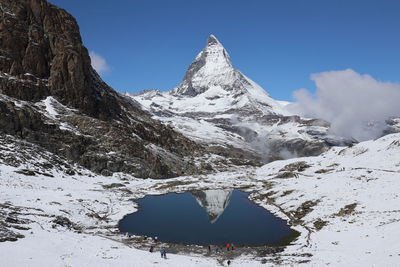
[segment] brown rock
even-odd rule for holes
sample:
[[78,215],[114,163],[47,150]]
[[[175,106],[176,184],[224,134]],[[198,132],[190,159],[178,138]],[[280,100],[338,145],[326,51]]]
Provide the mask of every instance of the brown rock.
[[[114,172],[126,172],[141,177],[162,178],[197,172],[195,165],[183,158],[189,155],[196,155],[202,148],[175,131],[171,128],[151,119],[137,104],[114,91],[103,81],[92,67],[87,49],[83,46],[77,23],[73,17],[65,11],[43,0],[0,0],[0,133],[10,134],[39,145],[48,150],[99,173],[110,175]],[[56,118],[49,118],[36,102],[51,96],[61,103],[62,113]],[[60,129],[60,123],[66,123],[75,128],[77,132]],[[73,112],[64,107],[72,107],[78,110]],[[15,103],[19,100],[27,101],[22,105]]]

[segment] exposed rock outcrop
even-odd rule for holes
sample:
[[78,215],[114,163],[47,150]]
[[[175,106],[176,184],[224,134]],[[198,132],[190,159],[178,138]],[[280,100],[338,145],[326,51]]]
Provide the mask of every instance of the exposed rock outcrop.
[[76,20],[64,10],[56,7],[43,0],[0,0],[0,133],[9,134],[30,142],[37,144],[50,151],[97,172],[109,175],[115,172],[126,172],[142,177],[153,177],[157,178],[172,177],[197,171],[193,163],[185,156],[195,156],[201,151],[201,147],[175,131],[171,128],[151,119],[149,115],[142,111],[138,103],[117,93],[104,82],[92,67],[88,51],[83,45]]
[[68,13],[42,0],[1,0],[1,12],[0,31],[1,41],[0,70],[3,74],[0,91],[4,94],[26,101],[38,101],[50,95],[55,97],[63,104],[77,108],[86,114],[103,119],[109,119],[119,117],[121,112],[121,107],[118,102],[119,96],[101,80],[92,68],[90,58],[87,50],[83,45],[76,20]]

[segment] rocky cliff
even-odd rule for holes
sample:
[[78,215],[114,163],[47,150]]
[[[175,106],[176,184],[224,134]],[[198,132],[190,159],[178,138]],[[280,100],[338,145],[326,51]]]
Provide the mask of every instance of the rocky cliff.
[[50,151],[97,172],[107,174],[114,172],[126,172],[142,177],[170,177],[197,171],[193,163],[186,159],[189,154],[193,156],[201,152],[201,147],[170,128],[153,120],[140,109],[140,105],[116,92],[103,81],[92,67],[88,52],[82,43],[78,25],[75,19],[65,11],[43,0],[0,0],[0,133],[9,134],[30,142],[36,143]]
[[[86,114],[103,119],[118,117],[121,112],[117,94],[112,90],[100,79],[92,68],[87,49],[83,46],[76,20],[68,13],[42,0],[1,0],[2,9],[0,27],[1,44],[0,71],[9,75],[8,79],[3,79],[1,86],[1,92],[10,96],[27,101],[37,101],[47,96],[52,95],[65,105],[76,107]],[[22,80],[26,83],[22,85],[17,80]]]

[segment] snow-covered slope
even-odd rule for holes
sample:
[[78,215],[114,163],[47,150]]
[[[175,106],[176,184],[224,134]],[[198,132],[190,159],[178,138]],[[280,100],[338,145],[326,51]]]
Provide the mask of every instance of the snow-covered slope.
[[183,81],[178,87],[166,92],[162,92],[155,90],[144,91],[136,95],[128,95],[136,100],[157,119],[171,125],[180,132],[198,142],[221,147],[228,149],[232,147],[257,154],[263,158],[314,155],[323,152],[330,143],[338,144],[344,141],[328,135],[328,123],[318,120],[307,120],[294,115],[285,110],[285,102],[273,100],[266,91],[239,71],[233,67],[228,53],[215,36],[211,35],[208,39],[206,47],[202,50],[188,68]]
[[400,212],[399,208],[400,200],[399,188],[400,184],[400,134],[390,134],[379,139],[363,142],[351,147],[336,147],[317,157],[302,158],[273,162],[258,169],[256,177],[267,184],[261,191],[254,195],[254,199],[260,203],[269,202],[269,206],[273,206],[286,213],[293,223],[302,224],[307,233],[307,245],[300,247],[290,247],[287,252],[310,253],[314,256],[310,260],[312,266],[397,266],[400,261],[400,254],[398,246],[400,233]]
[[[41,149],[34,145],[19,141],[12,137],[0,138],[1,157],[0,162],[0,249],[4,266],[108,266],[115,264],[122,266],[220,266],[218,262],[225,262],[228,258],[233,260],[233,266],[298,266],[302,263],[308,266],[397,266],[400,259],[398,246],[400,231],[399,191],[400,181],[400,134],[391,134],[374,141],[363,142],[352,147],[333,148],[320,156],[276,161],[259,168],[240,168],[233,172],[218,173],[211,175],[181,177],[169,180],[139,179],[121,173],[107,177],[95,174]],[[207,254],[207,248],[171,245],[158,242],[155,249],[166,248],[168,252],[175,249],[175,253],[168,253],[168,260],[161,260],[158,253],[148,253],[149,246],[154,244],[151,240],[126,236],[117,231],[117,222],[126,214],[138,210],[131,198],[139,198],[145,195],[198,190],[214,190],[204,198],[210,203],[210,210],[216,210],[225,205],[227,194],[217,193],[223,188],[240,188],[251,192],[250,196],[255,202],[288,221],[302,235],[282,252],[266,253],[264,248],[236,248],[234,253]]]
[[195,198],[199,204],[199,205],[203,207],[208,214],[210,222],[213,223],[217,221],[224,211],[229,204],[231,199],[232,193],[233,190],[207,190],[205,191],[200,191],[192,192],[192,194]]

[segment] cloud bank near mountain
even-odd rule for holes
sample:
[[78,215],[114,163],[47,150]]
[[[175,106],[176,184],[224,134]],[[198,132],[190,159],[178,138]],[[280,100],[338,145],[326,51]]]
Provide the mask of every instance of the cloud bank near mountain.
[[400,117],[400,84],[378,81],[369,75],[360,74],[351,69],[344,70],[324,72],[311,75],[311,79],[316,83],[316,92],[313,94],[306,89],[301,89],[294,92],[295,103],[291,104],[287,107],[290,111],[306,117],[320,118],[330,122],[332,133],[362,141],[379,137],[382,133],[386,126],[385,121],[391,117]]

